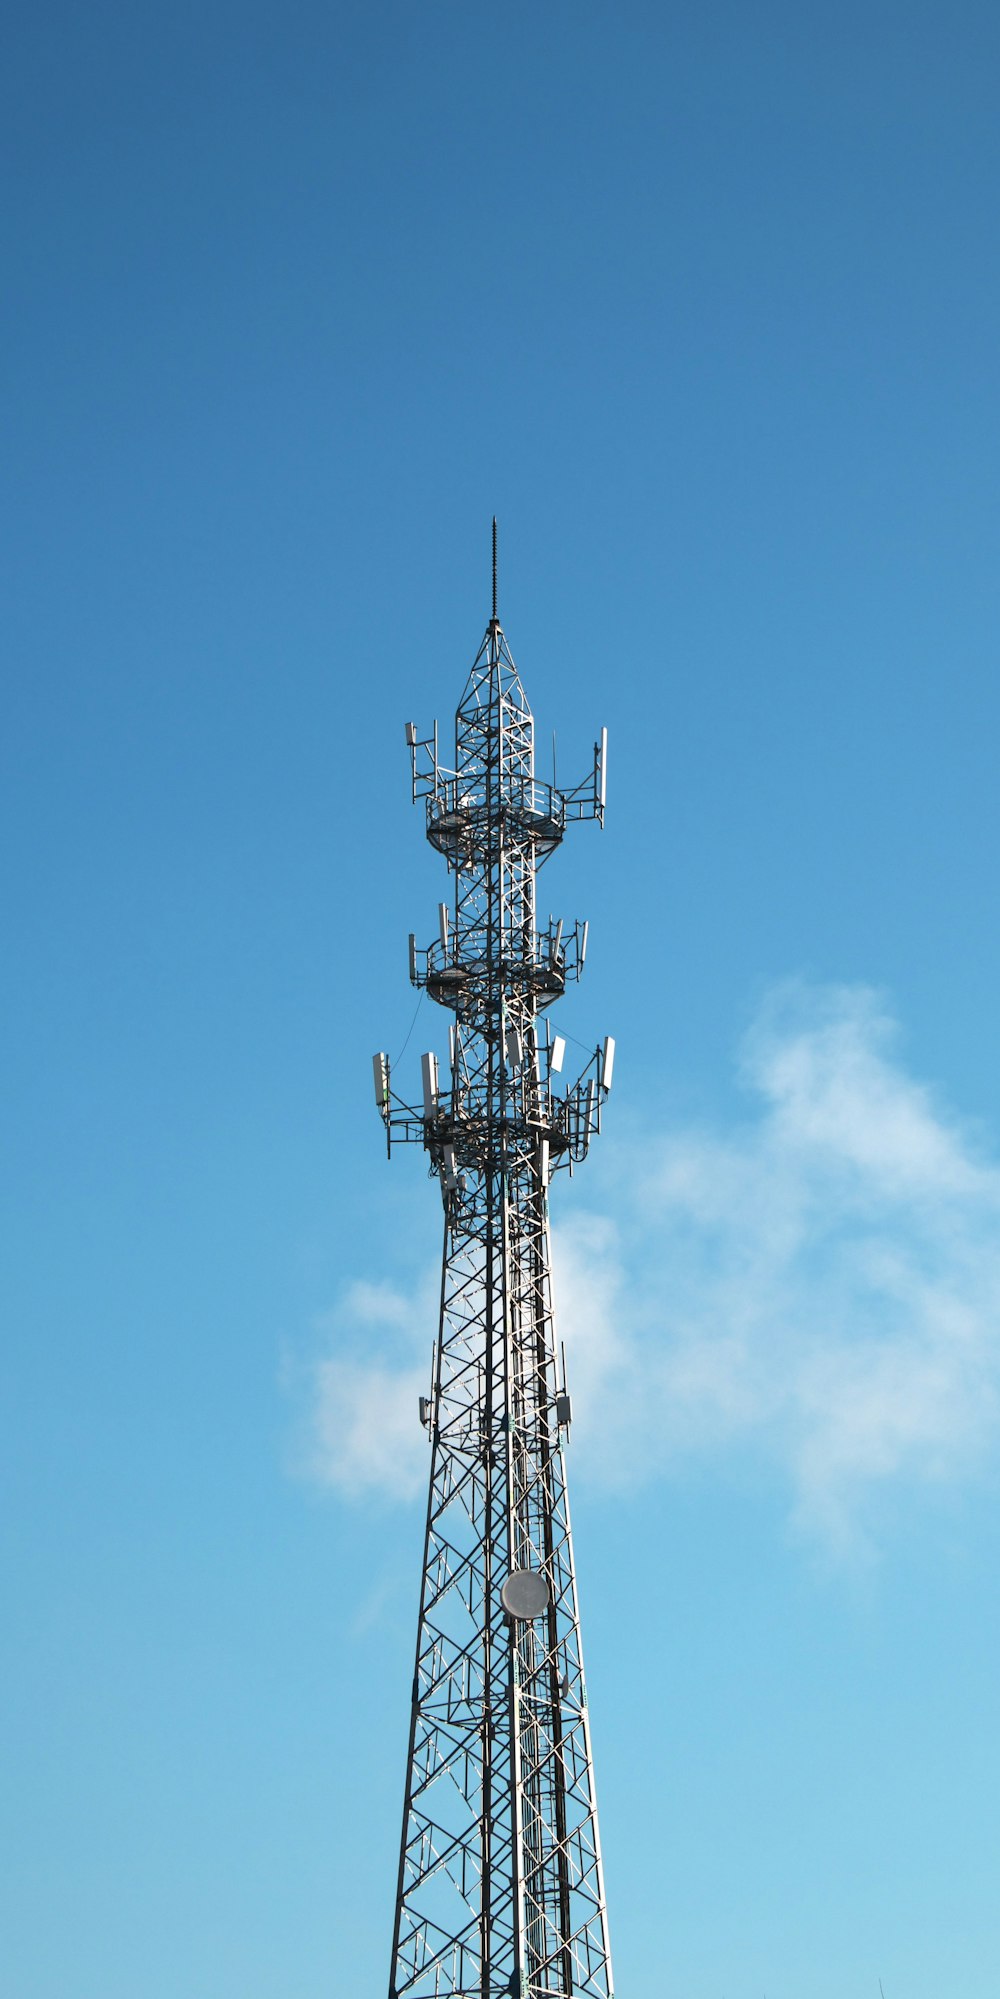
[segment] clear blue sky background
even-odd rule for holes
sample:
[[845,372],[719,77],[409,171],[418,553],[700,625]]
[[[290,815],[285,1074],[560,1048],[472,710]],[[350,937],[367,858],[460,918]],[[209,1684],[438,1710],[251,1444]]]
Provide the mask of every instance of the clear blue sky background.
[[[436,1200],[415,1156],[384,1165],[368,1055],[407,1036],[406,931],[431,934],[442,877],[409,807],[402,720],[450,714],[487,617],[489,516],[502,521],[501,612],[546,744],[558,726],[560,772],[582,771],[601,722],[612,741],[609,830],[582,832],[550,870],[552,905],[593,919],[586,983],[568,1018],[580,1037],[616,1030],[622,1054],[602,1157],[556,1199],[556,1218],[600,1214],[653,1322],[665,1227],[641,1176],[669,1132],[707,1131],[767,1180],[769,1144],[736,1052],[776,982],[796,978],[821,1016],[827,989],[877,988],[902,1027],[881,1071],[962,1153],[943,1179],[993,1213],[1000,1126],[997,741],[1000,16],[990,4],[433,5],[42,5],[7,12],[0,72],[3,203],[3,1303],[0,1978],[2,1999],[308,1999],[385,1990],[419,1553],[420,1507],[307,1473],[317,1380],[359,1279],[413,1293],[438,1243]],[[594,1423],[574,1447],[572,1474],[609,1892],[621,1999],[871,1999],[1000,1992],[996,1351],[992,1227],[962,1210],[949,1224],[943,1301],[973,1313],[981,1415],[840,1494],[844,1533],[804,1510],[795,1415],[672,1439],[632,1481],[609,1476]],[[803,1325],[833,1309],[822,1242],[796,1293]],[[867,1352],[865,1316],[848,1313],[834,1352]],[[443,1031],[422,1018],[407,1061]]]

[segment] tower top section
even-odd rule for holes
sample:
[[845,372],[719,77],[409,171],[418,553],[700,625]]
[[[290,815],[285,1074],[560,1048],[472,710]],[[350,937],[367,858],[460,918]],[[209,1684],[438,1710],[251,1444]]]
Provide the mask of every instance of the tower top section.
[[611,1080],[614,1048],[610,1038],[598,1046],[582,1076],[567,1088],[560,1082],[565,1042],[538,1019],[584,971],[588,931],[586,922],[538,919],[536,871],[562,841],[567,825],[590,818],[603,825],[606,792],[607,730],[595,741],[592,767],[579,785],[566,789],[535,776],[533,716],[496,611],[496,524],[494,520],[493,609],[456,712],[453,762],[442,762],[437,725],[423,738],[414,723],[407,723],[413,798],[424,802],[426,835],[453,875],[449,903],[440,903],[438,936],[425,947],[410,936],[410,978],[455,1017],[450,1036],[451,1095],[442,1088],[435,1054],[425,1056],[423,1111],[394,1096],[386,1055],[375,1056],[376,1095],[391,1141],[421,1142],[451,1192],[461,1178],[456,1161],[481,1174],[492,1156],[483,1114],[469,1125],[464,1111],[485,1076],[499,1095],[492,1109],[510,1155],[521,1144],[545,1192],[553,1166],[584,1159]]
[[607,729],[594,744],[593,767],[577,786],[564,790],[535,776],[533,715],[498,615],[497,574],[497,523],[494,517],[492,613],[456,710],[454,760],[450,765],[442,761],[437,722],[428,736],[420,737],[416,723],[406,723],[406,738],[411,754],[412,799],[425,801],[427,837],[456,871],[485,863],[494,850],[497,830],[501,826],[508,841],[529,843],[536,866],[546,859],[562,839],[567,823],[593,818],[603,825],[607,774]]

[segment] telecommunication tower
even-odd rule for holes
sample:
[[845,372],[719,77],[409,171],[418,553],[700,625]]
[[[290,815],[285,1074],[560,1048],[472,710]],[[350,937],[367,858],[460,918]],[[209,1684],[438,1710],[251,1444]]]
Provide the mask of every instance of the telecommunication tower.
[[457,710],[453,769],[439,762],[437,725],[426,740],[408,723],[414,799],[425,803],[427,838],[448,864],[454,892],[439,908],[439,934],[425,950],[410,936],[410,979],[453,1014],[446,1077],[432,1052],[422,1057],[422,1102],[412,1107],[395,1095],[387,1056],[374,1056],[376,1094],[388,1140],[422,1144],[443,1193],[444,1236],[439,1325],[427,1393],[418,1410],[430,1440],[430,1479],[388,1999],[614,1999],[564,1457],[571,1407],[553,1317],[548,1205],[551,1175],[584,1159],[612,1079],[614,1043],[605,1039],[572,1087],[561,1084],[565,1045],[543,1015],[583,968],[588,926],[537,919],[536,875],[572,822],[604,816],[607,754],[603,731],[586,781],[566,792],[534,776],[533,718],[497,615],[495,520],[492,615]]

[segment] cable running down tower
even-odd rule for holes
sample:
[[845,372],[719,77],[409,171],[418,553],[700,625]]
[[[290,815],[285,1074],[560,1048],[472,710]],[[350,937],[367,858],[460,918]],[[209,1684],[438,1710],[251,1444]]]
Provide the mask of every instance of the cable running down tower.
[[584,1159],[612,1079],[614,1043],[607,1038],[570,1088],[561,1084],[565,1046],[544,1015],[584,966],[588,926],[537,920],[536,874],[573,821],[604,818],[607,731],[595,746],[593,769],[577,789],[563,792],[534,776],[533,717],[497,615],[494,521],[493,612],[456,714],[454,769],[439,762],[437,726],[426,740],[408,723],[414,798],[424,800],[427,837],[449,866],[454,893],[439,908],[439,936],[424,950],[410,937],[410,979],[451,1012],[449,1068],[443,1078],[433,1052],[422,1057],[422,1103],[412,1107],[395,1095],[387,1056],[374,1057],[375,1087],[388,1142],[421,1143],[442,1189],[444,1227],[440,1319],[431,1377],[419,1410],[432,1450],[389,1999],[614,1999],[564,1461],[571,1409],[553,1321],[548,1199],[551,1175]]

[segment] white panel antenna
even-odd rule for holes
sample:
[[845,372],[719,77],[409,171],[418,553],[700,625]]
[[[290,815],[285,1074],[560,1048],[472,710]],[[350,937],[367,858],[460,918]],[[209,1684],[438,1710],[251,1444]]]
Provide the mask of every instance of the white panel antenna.
[[425,1119],[430,1120],[435,1117],[438,1105],[438,1071],[437,1056],[432,1052],[423,1054],[421,1061],[424,1108]]
[[601,1077],[602,1085],[605,1091],[610,1090],[612,1081],[615,1053],[615,1040],[610,1036],[606,1036],[604,1044],[601,1071]]

